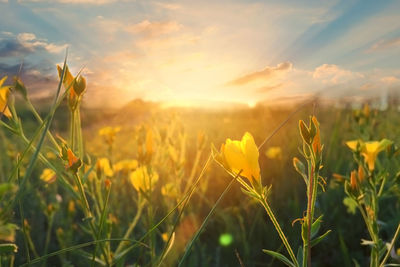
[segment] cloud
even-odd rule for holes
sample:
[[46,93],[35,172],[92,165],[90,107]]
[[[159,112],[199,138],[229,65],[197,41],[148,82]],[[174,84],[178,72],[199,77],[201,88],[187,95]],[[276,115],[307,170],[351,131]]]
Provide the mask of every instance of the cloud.
[[276,84],[271,86],[264,86],[257,89],[256,92],[261,93],[269,92],[269,91],[280,88],[285,84],[281,83],[280,84]]
[[256,80],[269,78],[277,74],[278,73],[283,73],[288,71],[292,69],[292,63],[290,62],[282,62],[275,67],[271,67],[267,66],[263,70],[254,72],[240,77],[231,81],[226,84],[230,85],[239,86],[247,84]]
[[325,84],[342,84],[355,79],[362,78],[364,77],[361,73],[353,72],[352,71],[343,69],[336,65],[332,64],[323,64],[315,69],[313,73],[313,78],[320,81]]
[[56,70],[50,62],[44,61],[38,64],[34,65],[28,63],[24,63],[21,68],[21,64],[10,64],[0,63],[0,74],[8,76],[7,84],[13,83],[11,78],[19,74],[22,80],[28,88],[28,93],[30,97],[35,98],[48,97],[53,91],[54,93],[58,82],[58,78]]
[[367,52],[371,52],[388,49],[396,47],[400,47],[400,37],[397,37],[393,38],[385,40],[381,40],[371,46],[367,51]]
[[155,4],[160,7],[168,10],[177,10],[182,8],[182,6],[176,3],[170,3],[156,2]]
[[63,4],[87,4],[100,5],[109,4],[117,2],[120,2],[117,0],[18,0],[19,3],[32,3],[49,2],[53,3],[55,2]]
[[10,37],[4,39],[0,39],[0,57],[18,57],[33,53],[40,50],[43,50],[48,52],[57,54],[65,50],[68,44],[58,45],[53,43],[49,43],[46,39],[38,39],[35,34],[31,33],[21,33],[16,36],[9,33],[5,34],[2,32],[4,36],[5,35],[10,36]]
[[142,22],[124,27],[127,32],[142,34],[147,37],[154,37],[162,35],[164,35],[176,32],[180,30],[183,26],[177,22],[175,21],[164,21],[166,22],[158,21],[154,21],[152,22],[148,20],[143,20]]
[[381,81],[384,83],[389,85],[397,83],[400,81],[399,78],[398,78],[394,76],[386,76],[382,78],[381,77]]

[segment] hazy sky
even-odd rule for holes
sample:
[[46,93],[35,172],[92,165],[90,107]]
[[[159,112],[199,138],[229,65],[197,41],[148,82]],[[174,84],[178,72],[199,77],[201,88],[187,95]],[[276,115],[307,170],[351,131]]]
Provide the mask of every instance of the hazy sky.
[[253,104],[258,101],[297,98],[319,92],[327,96],[381,95],[389,88],[395,89],[400,87],[400,0],[288,1],[240,1],[236,0],[168,1],[138,0],[133,1],[103,0],[0,0],[0,76],[16,74],[23,60],[23,78],[32,95],[36,97],[49,95],[54,91],[57,75],[56,64],[62,63],[67,46],[69,51],[68,62],[74,74],[83,66],[88,82],[88,90],[84,100],[88,104],[120,104],[136,98],[174,102],[180,104],[195,101],[232,101]]

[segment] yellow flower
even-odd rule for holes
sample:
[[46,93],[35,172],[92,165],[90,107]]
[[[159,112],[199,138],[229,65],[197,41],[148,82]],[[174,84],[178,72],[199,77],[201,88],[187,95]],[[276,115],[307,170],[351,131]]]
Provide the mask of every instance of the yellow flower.
[[113,168],[115,172],[126,172],[131,171],[137,168],[138,166],[138,161],[136,160],[121,160],[113,165]]
[[68,203],[68,211],[70,214],[74,214],[76,210],[75,206],[75,202],[72,200],[71,199]]
[[79,168],[80,168],[82,163],[80,159],[77,157],[75,155],[72,151],[71,149],[67,149],[67,160],[68,162],[66,166],[67,169],[70,169],[76,173]]
[[282,151],[281,147],[275,146],[271,147],[265,152],[265,155],[268,157],[266,158],[273,159],[282,159]]
[[10,87],[8,86],[2,86],[4,82],[7,78],[7,75],[0,80],[0,113],[3,113],[6,117],[11,118],[12,116],[12,115],[8,107],[8,100]]
[[361,141],[357,140],[352,140],[354,141],[347,141],[346,144],[351,150],[356,151],[357,151],[357,147],[360,146],[361,146]]
[[102,172],[105,176],[112,177],[114,173],[110,165],[108,158],[99,158],[96,163],[97,173],[101,175]]
[[[65,89],[69,89],[69,99],[70,103],[72,103],[76,102],[81,95],[82,95],[86,88],[86,79],[82,76],[80,76],[76,78],[70,73],[68,66],[66,66],[63,82]],[[63,69],[58,65],[57,64],[57,68],[60,79],[61,78],[62,72]]]
[[149,190],[154,187],[155,184],[158,180],[158,175],[155,171],[149,174],[148,169],[146,166],[141,166],[130,174],[130,181],[133,186],[138,192],[142,191],[145,192]]
[[179,195],[178,189],[174,183],[168,183],[163,186],[162,186],[161,190],[161,194],[166,197],[171,197],[169,198],[177,199]]
[[112,145],[115,139],[116,134],[120,131],[121,128],[119,127],[112,127],[108,126],[99,130],[98,134],[103,137],[105,141],[108,145]]
[[224,158],[225,162],[232,172],[236,174],[240,173],[240,175],[247,178],[251,182],[255,181],[260,183],[260,169],[258,160],[259,156],[259,152],[253,137],[250,133],[246,132],[243,137],[241,141],[235,140],[234,141],[228,138],[225,143],[221,149],[223,159]]
[[347,142],[346,143],[349,148],[354,151],[357,151],[357,148],[359,148],[362,156],[363,156],[368,165],[369,170],[372,171],[375,169],[375,162],[377,157],[379,153],[392,143],[389,139],[384,139],[380,141],[372,141],[364,142],[360,140],[349,141]]
[[56,179],[56,174],[52,169],[46,168],[45,168],[42,173],[40,177],[41,180],[48,184],[53,183]]

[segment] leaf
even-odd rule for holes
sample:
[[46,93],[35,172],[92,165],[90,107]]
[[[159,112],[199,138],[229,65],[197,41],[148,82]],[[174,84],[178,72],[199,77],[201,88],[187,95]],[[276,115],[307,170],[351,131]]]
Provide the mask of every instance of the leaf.
[[273,257],[278,259],[288,266],[292,267],[296,267],[294,263],[291,262],[288,258],[281,254],[280,253],[269,250],[263,249],[262,251],[267,254]]
[[310,238],[312,239],[318,232],[320,228],[321,222],[323,215],[322,215],[319,217],[312,223],[311,230]]
[[318,237],[313,240],[311,240],[310,245],[312,247],[316,245],[324,239],[331,231],[332,230],[329,230],[322,235]]
[[305,125],[304,121],[300,120],[299,123],[300,133],[305,143],[306,142],[307,144],[311,144],[311,141],[310,132],[306,125]]
[[357,202],[351,198],[350,197],[346,197],[343,199],[343,203],[347,208],[347,212],[354,215],[356,212],[357,206]]
[[307,243],[307,229],[308,231],[307,227],[308,229],[307,225],[308,223],[306,219],[305,219],[301,225],[301,234],[303,242],[303,243]]
[[295,169],[303,178],[307,186],[308,186],[308,178],[306,174],[305,165],[296,157],[294,157],[293,160],[293,165]]
[[2,198],[4,194],[8,193],[9,192],[15,192],[16,188],[16,185],[15,185],[11,183],[4,183],[0,184],[0,198]]
[[297,261],[300,265],[300,267],[303,267],[303,250],[302,246],[299,246],[297,253],[296,260],[297,258]]
[[10,244],[0,244],[0,255],[3,254],[16,253],[18,251],[18,247],[14,244],[12,243],[8,243]]
[[3,224],[0,220],[0,240],[2,240],[10,242],[14,242],[16,230],[18,230],[18,226],[14,224],[9,223]]
[[258,199],[259,197],[255,194],[243,188],[241,188],[241,191],[247,195],[253,198]]

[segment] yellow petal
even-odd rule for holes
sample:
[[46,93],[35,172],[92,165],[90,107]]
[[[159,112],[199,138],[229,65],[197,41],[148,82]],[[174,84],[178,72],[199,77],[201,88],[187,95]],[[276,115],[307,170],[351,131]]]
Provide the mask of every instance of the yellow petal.
[[114,173],[110,165],[110,160],[109,162],[108,158],[101,158],[97,160],[97,167],[100,172],[104,173],[105,176],[111,177],[115,174]]
[[[4,87],[0,88],[0,113],[4,113],[4,115],[10,118],[12,115],[9,109],[7,104],[8,100],[9,92],[9,87]],[[3,81],[6,77],[5,77],[1,80]]]
[[252,182],[254,178],[258,181],[260,178],[260,170],[258,160],[259,156],[259,152],[257,147],[251,134],[246,132],[243,137],[241,141],[227,139],[225,144],[222,150],[226,163],[231,171],[237,174],[240,172],[240,175],[247,178]]
[[246,132],[243,137],[242,140],[242,146],[245,157],[249,167],[250,175],[257,180],[261,179],[260,178],[260,169],[258,160],[259,158],[259,152],[254,140],[253,136],[250,133]]
[[354,140],[352,141],[347,141],[346,144],[351,150],[356,151],[357,151],[357,147],[360,142],[359,140]]
[[157,173],[153,171],[149,175],[148,170],[146,166],[141,166],[143,167],[140,167],[130,174],[130,179],[131,183],[133,186],[138,192],[143,191],[147,191],[154,187],[156,182],[157,182],[159,177]]
[[381,150],[380,143],[381,142],[376,141],[372,141],[370,142],[366,142],[365,145],[366,153],[370,154],[371,153],[375,153],[379,151],[377,150]]
[[251,179],[251,177],[249,173],[248,172],[248,164],[247,164],[243,153],[241,148],[241,144],[240,141],[232,141],[231,139],[227,139],[226,142],[224,149],[224,153],[225,159],[228,165],[231,169],[231,171],[237,174],[241,171],[241,175]]
[[46,168],[45,168],[42,173],[40,177],[40,179],[46,183],[53,183],[56,179],[56,174],[52,169]]

